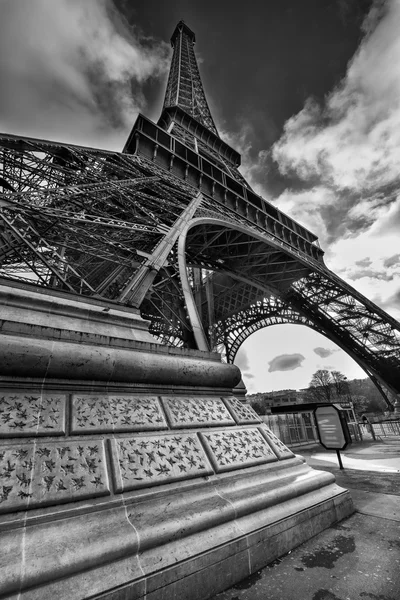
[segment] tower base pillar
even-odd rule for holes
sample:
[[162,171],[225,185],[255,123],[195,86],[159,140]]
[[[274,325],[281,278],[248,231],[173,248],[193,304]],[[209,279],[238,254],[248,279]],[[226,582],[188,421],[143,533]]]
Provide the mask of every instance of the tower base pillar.
[[164,600],[168,598],[203,600],[239,581],[336,522],[353,513],[350,494],[336,485],[333,474],[313,470],[274,436],[250,408],[231,393],[241,379],[237,367],[221,363],[218,354],[167,348],[148,341],[146,323],[136,314],[112,312],[98,302],[72,302],[67,310],[57,295],[31,296],[31,324],[26,316],[29,306],[25,292],[14,287],[8,294],[0,348],[4,366],[0,379],[0,597],[34,600],[99,598],[111,600]]

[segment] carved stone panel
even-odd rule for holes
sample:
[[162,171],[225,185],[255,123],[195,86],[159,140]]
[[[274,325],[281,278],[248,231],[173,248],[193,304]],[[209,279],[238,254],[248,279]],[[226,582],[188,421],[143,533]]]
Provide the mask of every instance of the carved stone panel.
[[238,424],[243,424],[260,423],[261,419],[260,418],[251,406],[243,403],[237,398],[232,396],[233,397],[223,398],[230,412]]
[[203,432],[199,434],[206,448],[209,457],[214,468],[218,472],[222,472],[269,462],[278,461],[277,457],[257,428],[233,430],[234,431]]
[[9,445],[0,447],[0,512],[5,512],[31,508],[43,505],[56,504],[109,494],[109,489],[103,441],[92,440],[86,443],[74,442],[52,442],[46,443]]
[[212,470],[203,449],[197,436],[188,434],[167,434],[155,436],[145,436],[115,439],[111,440],[113,470],[114,474],[116,491],[120,492],[172,482],[211,474]]
[[110,395],[74,395],[72,403],[72,433],[81,433],[125,431],[140,431],[166,429],[167,425],[159,400],[156,396]]
[[266,427],[260,427],[261,432],[271,447],[277,455],[279,459],[283,459],[292,458],[295,456],[293,452],[269,429]]
[[163,396],[162,399],[169,422],[172,428],[183,428],[203,426],[235,425],[235,422],[221,399],[217,397],[197,397],[199,398],[176,396]]
[[14,393],[8,394],[0,395],[0,436],[5,437],[16,437],[42,435],[61,435],[65,434],[65,410],[66,396],[61,394],[33,394]]

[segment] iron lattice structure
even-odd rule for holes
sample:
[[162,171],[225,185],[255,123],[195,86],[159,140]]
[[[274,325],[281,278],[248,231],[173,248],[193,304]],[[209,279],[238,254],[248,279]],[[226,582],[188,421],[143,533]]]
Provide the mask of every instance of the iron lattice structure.
[[400,390],[400,324],[326,268],[316,236],[255,193],[239,173],[240,155],[219,137],[206,101],[194,52],[194,33],[181,21],[172,36],[173,59],[162,113],[157,125],[140,114],[121,153],[6,135],[0,137],[0,276],[11,285],[42,286],[68,293],[101,298],[107,303],[120,303],[140,309],[142,316],[150,321],[150,331],[164,343],[203,349],[224,347],[228,362],[232,362],[242,342],[256,330],[276,323],[299,323],[316,329],[347,351],[376,382],[399,394]]
[[171,44],[175,50],[173,55],[164,103],[164,107],[172,107],[179,106],[188,114],[193,117],[217,136],[218,133],[209,108],[201,80],[196,58],[194,52],[195,34],[181,21],[177,26],[171,38]]

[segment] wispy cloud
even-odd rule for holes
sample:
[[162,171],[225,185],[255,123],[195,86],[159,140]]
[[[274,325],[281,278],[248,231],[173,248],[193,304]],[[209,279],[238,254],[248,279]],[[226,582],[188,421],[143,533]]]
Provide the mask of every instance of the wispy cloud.
[[254,382],[255,376],[250,370],[250,362],[248,353],[244,347],[242,346],[239,350],[235,358],[235,365],[239,367],[241,371],[243,381],[247,389],[248,394],[254,390]]
[[398,253],[394,255],[389,257],[383,261],[383,266],[386,268],[388,268],[396,266],[400,266],[400,253]]
[[369,267],[372,263],[371,259],[368,257],[365,258],[355,262],[354,264],[359,267]]
[[326,358],[330,356],[336,352],[338,350],[334,349],[329,349],[321,347],[317,347],[313,349],[314,353],[321,357],[322,358]]
[[249,121],[242,121],[240,128],[235,132],[230,131],[220,126],[218,128],[221,136],[224,141],[241,154],[241,164],[240,171],[257,194],[258,194],[269,200],[270,195],[267,191],[268,187],[269,167],[270,151],[266,150],[260,150],[254,159],[252,148],[252,140],[254,140],[254,132],[253,127]]
[[271,361],[268,362],[269,367],[268,372],[281,371],[289,371],[293,370],[302,366],[302,363],[305,359],[304,355],[297,353],[293,354],[285,354],[274,357]]
[[240,368],[243,380],[246,386],[248,392],[253,391],[253,380],[255,379],[255,375],[250,371],[250,362],[248,354],[245,348],[241,347],[235,358],[235,364]]
[[248,355],[246,351],[243,347],[241,347],[235,358],[235,365],[239,367],[242,371],[248,371],[250,367]]
[[243,377],[244,377],[246,381],[249,380],[251,380],[255,378],[255,376],[251,373],[243,373]]
[[[400,262],[398,258],[400,251],[400,241],[398,220],[400,212],[400,196],[398,201],[388,206],[384,214],[366,231],[356,236],[342,238],[331,244],[328,253],[328,262],[329,266],[366,296],[392,314],[395,318],[400,318]],[[364,266],[368,260],[368,267]]]
[[0,102],[0,131],[92,145],[100,145],[120,149],[137,113],[145,104],[142,87],[150,78],[158,77],[167,71],[169,49],[166,43],[146,38],[137,30],[127,25],[109,0],[2,0],[2,15],[0,26],[0,79],[1,83]]

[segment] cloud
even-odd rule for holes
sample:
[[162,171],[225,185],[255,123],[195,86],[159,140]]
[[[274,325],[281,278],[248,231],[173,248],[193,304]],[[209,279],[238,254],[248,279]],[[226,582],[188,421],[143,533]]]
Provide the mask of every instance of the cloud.
[[314,353],[321,357],[322,358],[326,358],[337,352],[337,349],[329,349],[321,347],[317,347],[313,349]]
[[268,362],[269,367],[268,372],[281,371],[289,371],[293,370],[302,366],[302,362],[306,359],[302,354],[297,353],[295,354],[285,354],[274,357],[271,361]]
[[0,103],[0,131],[90,145],[98,145],[120,150],[138,111],[146,105],[142,91],[143,85],[152,78],[163,76],[168,67],[169,48],[166,43],[144,37],[138,30],[127,25],[110,0],[3,0],[0,27],[0,78],[1,82]]
[[346,76],[321,105],[313,97],[307,100],[302,110],[286,122],[283,134],[272,148],[272,155],[282,175],[297,183],[289,186],[275,199],[279,208],[318,234],[322,248],[326,250],[325,263],[342,278],[351,282],[356,289],[396,317],[400,316],[398,297],[400,286],[400,238],[398,234],[400,226],[400,90],[400,3],[396,0],[381,1],[376,0],[363,24],[364,36],[357,51],[348,66]]
[[239,367],[241,371],[242,377],[248,392],[254,391],[253,379],[254,381],[255,376],[250,370],[250,363],[248,354],[245,348],[242,346],[239,350],[236,356],[234,361],[235,365]]
[[[391,224],[397,210],[396,205],[392,205],[387,209],[387,214],[378,221],[366,232],[357,236],[340,239],[331,245],[326,255],[331,269],[344,279],[349,281],[357,290],[398,319],[400,315],[400,305],[397,294],[400,289],[400,263],[395,259],[400,252],[400,237],[397,229],[391,230]],[[368,268],[358,264],[369,256],[370,262]],[[400,208],[400,197],[398,202]]]
[[400,253],[399,253],[389,257],[383,261],[383,265],[386,269],[387,268],[400,265]]
[[390,281],[393,279],[393,275],[388,275],[384,272],[379,271],[375,271],[372,269],[363,269],[357,272],[356,272],[351,275],[349,275],[349,279],[355,280],[365,278],[371,278],[377,280]]
[[[365,37],[349,65],[345,78],[327,98],[323,107],[310,97],[301,111],[286,122],[283,135],[273,146],[273,156],[283,174],[297,176],[300,180],[311,183],[319,192],[308,194],[308,203],[295,192],[292,202],[297,202],[297,217],[307,224],[314,225],[313,209],[317,211],[325,226],[325,238],[328,243],[339,235],[344,236],[369,229],[376,220],[386,214],[389,204],[396,202],[400,179],[398,167],[400,156],[400,40],[398,33],[400,26],[400,2],[393,0],[385,3],[375,2],[364,24]],[[288,202],[289,190],[279,201]]]
[[400,285],[397,290],[390,296],[387,298],[383,304],[385,309],[390,310],[394,305],[397,309],[397,313],[399,318],[400,318],[400,309],[399,311],[400,303]]
[[361,267],[367,267],[371,265],[372,263],[371,259],[368,257],[358,261],[355,261],[354,265]]
[[268,186],[268,180],[270,172],[269,164],[271,151],[265,150],[261,150],[254,155],[252,146],[252,142],[255,138],[254,128],[249,121],[242,121],[240,125],[239,130],[235,132],[229,131],[220,126],[218,128],[221,138],[229,145],[241,154],[241,165],[239,170],[256,193],[269,200],[271,195],[267,192]]
[[250,367],[248,355],[245,349],[244,348],[240,348],[235,358],[234,364],[238,367],[239,367],[242,372],[244,371],[248,371]]
[[326,215],[327,210],[329,210],[330,202],[334,203],[334,193],[320,186],[317,186],[310,190],[294,192],[290,189],[285,190],[279,197],[276,202],[277,206],[292,218],[298,221],[314,232],[317,232],[323,248],[324,248],[329,237],[328,233],[329,219]]

